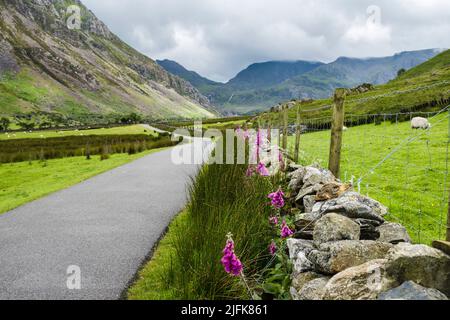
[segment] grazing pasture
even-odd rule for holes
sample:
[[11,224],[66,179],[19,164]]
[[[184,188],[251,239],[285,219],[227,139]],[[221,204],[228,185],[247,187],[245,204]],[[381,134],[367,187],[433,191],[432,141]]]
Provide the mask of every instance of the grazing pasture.
[[[414,241],[423,243],[427,243],[445,237],[445,230],[448,195],[448,152],[449,126],[447,114],[442,114],[430,120],[432,126],[431,130],[412,130],[410,122],[381,122],[358,126],[348,128],[343,134],[343,143],[341,161],[341,179],[345,181],[353,181],[354,188],[383,203],[391,209],[388,219],[402,223],[407,227]],[[327,168],[328,162],[330,139],[330,130],[322,130],[301,135],[300,152],[300,160],[302,164],[310,164],[316,162]],[[293,150],[295,137],[289,137],[290,149]],[[309,123],[309,130],[314,131],[314,123]]]

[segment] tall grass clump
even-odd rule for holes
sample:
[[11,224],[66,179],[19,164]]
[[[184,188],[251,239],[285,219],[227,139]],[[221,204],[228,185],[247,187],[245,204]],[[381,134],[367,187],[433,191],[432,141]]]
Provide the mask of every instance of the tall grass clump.
[[[268,249],[271,239],[271,228],[268,221],[271,212],[267,196],[279,183],[280,177],[246,177],[247,165],[227,165],[211,164],[203,167],[190,188],[190,201],[183,215],[183,220],[174,228],[170,230],[171,247],[170,262],[165,261],[163,269],[159,265],[160,283],[141,281],[130,292],[130,298],[140,298],[156,290],[163,292],[171,292],[170,297],[176,299],[249,299],[248,285],[253,288],[259,285],[258,281],[270,258]],[[239,277],[232,277],[226,273],[220,261],[226,241],[226,234],[232,232],[235,243],[235,250],[243,264],[247,285],[243,283]]]
[[142,152],[146,150],[172,146],[178,143],[172,142],[170,136],[161,136],[156,137],[138,134],[139,135],[101,135],[79,136],[70,136],[35,139],[20,139],[4,140],[0,141],[0,163],[6,163],[38,160],[42,161],[45,160],[72,157],[85,156],[87,160],[94,155],[101,155],[105,160],[108,154],[127,153],[131,155]]

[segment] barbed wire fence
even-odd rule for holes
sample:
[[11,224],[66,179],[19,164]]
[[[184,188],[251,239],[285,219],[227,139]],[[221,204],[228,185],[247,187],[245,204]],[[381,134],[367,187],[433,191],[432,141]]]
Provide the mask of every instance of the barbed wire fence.
[[[388,220],[400,223],[406,227],[414,242],[429,244],[435,240],[444,240],[446,235],[449,194],[449,180],[450,106],[445,106],[441,110],[433,112],[418,111],[414,112],[384,113],[360,115],[346,114],[343,121],[342,138],[342,145],[340,149],[340,170],[338,176],[342,181],[351,183],[356,191],[373,198],[389,207]],[[294,132],[298,127],[301,132],[298,160],[303,164],[317,163],[324,168],[330,165],[333,119],[329,117],[309,118],[308,113],[318,111],[314,109],[301,111],[301,122],[291,126],[288,150],[295,158],[295,141]],[[432,127],[417,130],[411,129],[411,120],[416,117],[427,118]],[[333,105],[321,107],[321,110],[333,109]]]

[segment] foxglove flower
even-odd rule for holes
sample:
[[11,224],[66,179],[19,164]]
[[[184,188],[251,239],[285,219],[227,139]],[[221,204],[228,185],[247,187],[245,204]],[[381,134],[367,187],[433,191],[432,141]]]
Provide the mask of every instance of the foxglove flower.
[[287,225],[286,221],[283,221],[281,228],[281,237],[284,239],[289,237],[295,233],[287,226]]
[[275,255],[278,249],[274,241],[272,239],[271,245],[270,243],[268,250],[269,248],[269,253],[273,256]]
[[285,168],[285,165],[282,152],[279,149],[278,154],[278,159],[280,166],[280,167],[283,172]]
[[258,173],[262,176],[269,176],[270,174],[268,170],[264,164],[260,162],[258,165],[257,170]]
[[254,172],[255,174],[255,169],[254,167],[250,165],[247,170],[246,172],[246,176],[249,177],[253,176]]
[[284,194],[280,187],[280,189],[276,192],[272,193],[268,195],[268,198],[271,199],[271,203],[274,208],[279,209],[283,207],[284,207],[285,203],[284,198]]
[[242,137],[243,135],[243,134],[242,130],[240,126],[238,126],[235,131],[235,133],[238,137]]
[[269,219],[269,223],[275,226],[277,226],[279,222],[278,219],[278,217],[276,216],[271,216]]
[[229,234],[227,235],[228,239],[226,245],[223,251],[223,256],[221,260],[222,265],[223,265],[226,272],[234,276],[238,276],[242,274],[243,266],[241,262],[236,255],[234,251],[234,241],[232,240],[232,236],[233,235]]
[[243,133],[243,138],[245,139],[249,139],[250,138],[250,134],[248,129],[246,129]]

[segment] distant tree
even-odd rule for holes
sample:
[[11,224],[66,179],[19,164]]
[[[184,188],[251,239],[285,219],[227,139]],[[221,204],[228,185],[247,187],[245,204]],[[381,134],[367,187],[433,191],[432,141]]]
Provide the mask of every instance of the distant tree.
[[34,129],[36,125],[34,121],[32,120],[31,120],[22,119],[18,121],[18,125],[24,130],[30,130]]
[[10,121],[8,118],[2,117],[0,120],[0,129],[3,131],[7,131],[9,128],[11,122]]
[[401,69],[397,72],[397,77],[399,77],[405,73],[407,71],[403,68]]
[[125,124],[134,123],[132,124],[138,123],[142,121],[142,116],[136,113],[131,113],[131,114],[123,116],[122,117],[120,120],[121,123]]

